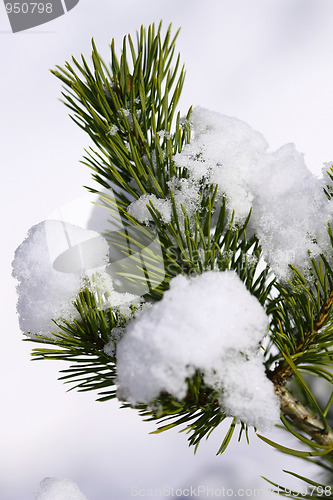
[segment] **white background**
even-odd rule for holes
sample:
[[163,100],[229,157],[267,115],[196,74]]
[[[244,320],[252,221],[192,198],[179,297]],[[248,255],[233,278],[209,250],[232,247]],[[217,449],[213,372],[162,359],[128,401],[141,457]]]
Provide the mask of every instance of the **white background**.
[[183,113],[192,103],[243,119],[264,135],[273,149],[287,142],[295,142],[313,172],[319,172],[323,162],[333,160],[333,32],[332,28],[333,4],[331,0],[83,0],[69,13],[45,25],[22,33],[12,34],[4,7],[0,3],[0,23],[1,217],[1,351],[0,500],[31,500],[40,480],[47,476],[66,477],[76,481],[89,500],[130,499],[132,484],[144,488],[184,488],[198,483],[223,488],[243,488],[266,487],[260,475],[297,487],[297,483],[281,473],[282,467],[306,474],[306,464],[279,454],[262,443],[251,433],[251,445],[234,443],[224,456],[214,457],[225,429],[217,429],[208,442],[201,445],[196,455],[187,447],[186,436],[173,431],[157,436],[147,435],[155,426],[141,422],[135,411],[118,410],[115,403],[95,403],[93,394],[66,393],[66,387],[56,380],[60,366],[54,362],[30,362],[31,344],[22,342],[15,311],[15,284],[10,275],[14,252],[31,226],[49,217],[51,213],[86,193],[81,185],[92,185],[88,168],[79,163],[89,139],[68,117],[66,107],[59,102],[61,84],[48,70],[81,53],[89,58],[91,36],[101,52],[108,59],[108,45],[114,36],[119,50],[124,33],[134,34],[138,27],[163,19],[165,28],[172,21],[175,28],[183,27],[177,45],[188,70],[181,105]]

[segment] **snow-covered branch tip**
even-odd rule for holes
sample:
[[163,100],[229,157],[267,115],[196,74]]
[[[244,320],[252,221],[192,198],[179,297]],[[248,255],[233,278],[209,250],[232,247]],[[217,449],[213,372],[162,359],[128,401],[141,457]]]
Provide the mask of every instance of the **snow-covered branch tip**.
[[[153,26],[139,31],[136,44],[126,36],[120,60],[111,43],[111,65],[104,64],[93,43],[92,69],[83,56],[54,71],[65,87],[63,95],[75,122],[88,133],[95,145],[83,157],[99,187],[89,189],[100,194],[100,202],[108,213],[110,226],[101,234],[57,221],[46,221],[32,228],[14,256],[13,274],[18,281],[20,328],[38,347],[35,352],[36,359],[56,359],[72,363],[61,377],[81,390],[97,390],[100,401],[115,398],[138,409],[144,416],[162,423],[162,430],[180,424],[189,430],[189,443],[195,445],[228,418],[230,425],[218,451],[224,452],[237,426],[248,439],[249,426],[267,432],[281,419],[285,428],[304,443],[329,447],[332,439],[331,423],[333,396],[323,401],[311,381],[314,376],[323,383],[332,383],[333,335],[333,237],[330,225],[333,216],[331,164],[324,164],[321,178],[312,175],[293,143],[271,152],[264,137],[241,120],[199,107],[190,108],[183,118],[178,106],[185,75],[179,56],[174,60],[176,37],[171,38],[171,25],[163,38],[161,28]],[[295,387],[301,388],[298,402]]]

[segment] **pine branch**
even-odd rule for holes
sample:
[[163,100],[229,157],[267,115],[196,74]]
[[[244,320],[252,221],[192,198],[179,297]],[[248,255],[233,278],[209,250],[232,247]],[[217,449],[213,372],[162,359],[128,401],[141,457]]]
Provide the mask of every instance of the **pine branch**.
[[[44,359],[62,361],[73,363],[70,367],[60,371],[64,374],[58,379],[73,384],[70,390],[76,389],[80,392],[95,390],[102,396],[98,400],[108,400],[116,397],[115,385],[116,371],[116,358],[108,355],[103,351],[104,346],[113,339],[113,332],[115,328],[123,327],[126,323],[125,317],[115,308],[107,307],[105,302],[101,308],[101,297],[97,296],[87,288],[79,294],[74,304],[78,314],[78,318],[72,322],[64,321],[55,325],[59,331],[54,331],[52,338],[39,335],[25,340],[39,344],[48,345],[52,347],[39,347],[32,350],[32,357],[35,361]],[[134,315],[136,307],[132,306],[132,314]]]
[[[274,384],[275,392],[280,397],[281,410],[283,414],[291,419],[295,427],[310,436],[314,443],[327,446],[333,446],[333,433],[327,422],[326,416],[329,407],[328,405],[324,413],[302,376],[302,372],[321,377],[333,383],[333,375],[330,369],[332,365],[332,331],[331,316],[333,297],[333,291],[332,270],[323,254],[318,261],[311,259],[310,280],[305,278],[297,269],[293,268],[294,279],[286,285],[274,284],[279,292],[278,297],[273,299],[268,307],[268,311],[273,314],[272,325],[273,337],[282,357],[278,362],[273,358],[276,366],[273,370],[267,372],[267,376]],[[293,379],[300,389],[304,404],[293,396],[285,385]],[[332,451],[324,458],[328,460],[333,457]],[[297,434],[298,438],[302,440],[302,435]],[[328,230],[331,237],[331,230],[329,226]],[[325,364],[329,369],[324,369]]]
[[[93,177],[100,184],[108,190],[111,182],[119,200],[128,205],[130,201],[146,193],[152,193],[163,198],[168,190],[167,183],[173,176],[179,175],[172,163],[172,158],[190,138],[190,128],[186,125],[192,110],[188,110],[186,123],[181,123],[180,114],[176,112],[185,77],[184,67],[180,69],[180,56],[176,61],[175,68],[171,67],[175,49],[175,44],[179,31],[171,40],[171,24],[163,40],[161,34],[161,23],[156,32],[154,24],[149,27],[148,32],[142,27],[138,35],[136,49],[130,35],[124,38],[122,55],[118,62],[113,39],[111,46],[111,64],[109,68],[100,57],[94,42],[92,55],[93,71],[89,67],[83,55],[81,63],[73,57],[71,63],[66,62],[65,68],[58,67],[52,73],[61,80],[65,87],[64,102],[71,111],[74,122],[87,132],[98,149],[88,151],[84,161],[94,172]],[[126,56],[129,52],[132,61]]]
[[[187,210],[183,203],[176,203],[177,182],[189,180],[189,170],[175,166],[174,156],[191,140],[190,108],[183,122],[177,109],[185,77],[184,68],[180,68],[180,56],[172,67],[177,34],[171,39],[171,25],[162,39],[160,24],[156,31],[153,24],[147,31],[142,27],[138,34],[136,47],[130,36],[124,38],[121,57],[117,58],[113,40],[111,46],[111,65],[105,64],[99,55],[93,40],[92,69],[82,55],[81,62],[75,59],[53,72],[64,84],[63,97],[75,123],[88,133],[97,148],[87,151],[83,162],[93,170],[93,177],[102,188],[113,189],[115,195],[101,194],[103,204],[119,227],[119,231],[106,232],[105,236],[127,262],[123,267],[119,264],[118,275],[128,284],[140,287],[144,281],[149,287],[143,298],[152,302],[161,300],[171,281],[178,274],[201,274],[208,270],[222,271],[234,270],[247,288],[258,300],[271,318],[270,341],[264,354],[268,377],[273,383],[281,404],[282,420],[286,429],[311,447],[325,449],[313,452],[314,457],[328,452],[327,459],[333,460],[333,433],[326,420],[327,411],[333,402],[331,397],[324,412],[304,380],[303,373],[314,375],[333,383],[332,365],[333,327],[331,313],[333,305],[333,272],[325,255],[312,259],[308,277],[293,268],[294,277],[290,282],[281,284],[273,276],[267,265],[260,273],[258,263],[263,263],[260,242],[255,234],[248,239],[246,232],[251,213],[243,224],[236,224],[232,207],[227,207],[226,197],[217,195],[219,186],[198,181],[198,202],[195,210]],[[73,382],[78,390],[98,390],[101,402],[115,396],[117,338],[113,337],[114,328],[125,327],[128,321],[117,310],[110,307],[99,308],[91,291],[87,289],[80,293],[75,304],[81,320],[59,324],[60,331],[53,339],[38,337],[32,340],[41,344],[51,344],[51,348],[37,348],[32,355],[37,359],[56,359],[73,363],[61,378],[67,382]],[[182,424],[189,435],[189,443],[195,447],[228,417],[219,404],[219,396],[215,390],[205,385],[203,374],[197,371],[187,382],[188,391],[182,402],[165,392],[154,402],[136,406],[142,416],[161,423],[156,433]],[[129,205],[148,194],[146,207],[149,217],[144,223],[130,214]],[[141,239],[151,238],[158,235],[161,255],[145,249]],[[218,453],[226,449],[235,431],[236,418],[232,418]],[[304,399],[299,402],[285,386],[293,377]],[[166,221],[158,204],[161,200],[169,202],[171,217]],[[103,350],[109,341],[114,342],[114,355],[108,357]],[[248,441],[248,426],[241,421],[239,438],[245,435]],[[332,188],[329,184],[325,190],[327,198],[332,199]],[[330,226],[328,230],[333,248],[333,236]]]
[[[331,312],[333,300],[333,289],[329,294],[326,301],[322,306],[319,316],[314,325],[312,330],[307,332],[295,347],[294,352],[294,357],[296,358],[298,354],[306,353],[308,349],[316,343],[319,336],[323,334],[322,328],[329,318]],[[269,377],[275,385],[282,386],[286,384],[290,380],[293,375],[293,371],[290,365],[285,360],[281,360],[274,370],[274,371],[269,374]]]

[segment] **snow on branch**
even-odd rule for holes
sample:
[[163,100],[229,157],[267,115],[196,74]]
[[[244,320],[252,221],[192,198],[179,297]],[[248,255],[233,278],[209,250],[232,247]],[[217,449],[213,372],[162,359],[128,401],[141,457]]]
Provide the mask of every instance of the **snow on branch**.
[[[191,116],[192,140],[173,158],[178,169],[187,169],[189,179],[184,179],[176,186],[173,180],[169,184],[176,192],[178,205],[183,204],[189,214],[199,208],[200,199],[197,195],[201,185],[218,184],[220,196],[226,195],[228,208],[235,211],[235,221],[241,224],[246,218],[252,207],[252,214],[246,232],[255,234],[259,239],[263,249],[263,257],[278,277],[284,280],[290,278],[290,264],[304,271],[308,265],[309,252],[315,257],[330,250],[331,246],[327,231],[327,221],[331,219],[333,209],[323,192],[327,179],[324,172],[330,167],[327,163],[323,168],[324,178],[317,179],[307,168],[302,154],[298,152],[293,144],[287,144],[273,152],[269,151],[267,143],[263,136],[241,120],[201,108],[196,106]],[[155,204],[156,200],[147,194],[130,205],[128,211],[142,222],[149,221],[149,212],[146,205],[150,199]],[[159,200],[157,207],[161,212],[163,218],[167,223],[170,218],[169,200]]]
[[251,295],[235,272],[231,271],[221,272],[208,271],[198,276],[190,278],[180,275],[172,280],[170,290],[166,291],[161,301],[139,315],[129,326],[126,334],[117,346],[118,396],[132,403],[149,403],[158,398],[159,394],[163,392],[169,393],[179,400],[185,398],[187,390],[186,380],[198,370],[203,374],[205,384],[219,391],[219,398],[222,411],[260,429],[268,429],[278,422],[280,413],[278,399],[274,392],[273,384],[267,379],[259,344],[267,333],[268,319],[264,310],[256,298]]

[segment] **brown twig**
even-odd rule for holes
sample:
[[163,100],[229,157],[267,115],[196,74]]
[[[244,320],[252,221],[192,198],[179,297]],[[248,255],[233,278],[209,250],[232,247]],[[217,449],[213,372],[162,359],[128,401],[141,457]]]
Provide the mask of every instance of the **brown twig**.
[[[320,445],[333,447],[333,432],[330,428],[326,429],[321,421],[314,417],[310,411],[299,401],[294,398],[294,396],[283,386],[277,384],[274,388],[280,400],[280,407],[283,414],[289,417],[296,426],[302,431],[309,435],[314,442]],[[333,452],[330,452],[327,456],[333,462]]]

